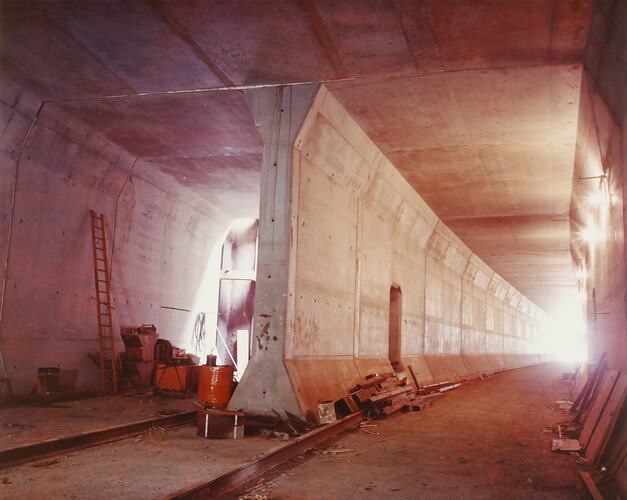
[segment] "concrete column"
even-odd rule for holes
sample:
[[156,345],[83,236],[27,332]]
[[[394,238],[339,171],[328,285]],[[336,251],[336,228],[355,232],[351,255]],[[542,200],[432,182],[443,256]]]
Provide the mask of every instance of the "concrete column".
[[253,354],[246,371],[231,400],[230,408],[266,413],[285,410],[300,414],[301,410],[285,366],[286,331],[289,323],[289,291],[290,268],[295,265],[291,252],[291,221],[298,205],[293,199],[293,143],[317,92],[318,84],[303,85],[256,89],[245,91],[245,95],[263,143],[258,259],[253,330]]

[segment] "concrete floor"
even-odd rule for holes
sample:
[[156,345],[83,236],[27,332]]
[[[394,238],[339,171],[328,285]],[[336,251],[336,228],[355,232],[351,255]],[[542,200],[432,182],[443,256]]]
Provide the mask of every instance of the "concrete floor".
[[338,454],[313,452],[284,466],[270,475],[254,490],[243,490],[238,494],[252,498],[256,495],[274,499],[333,499],[427,498],[432,499],[573,498],[584,497],[577,475],[578,460],[576,456],[551,452],[551,440],[556,436],[542,431],[570,418],[566,413],[555,408],[554,401],[569,398],[570,385],[561,381],[561,374],[568,369],[555,363],[500,373],[486,380],[468,383],[440,398],[434,405],[423,412],[399,415],[377,423],[378,427],[367,429],[381,433],[378,437],[361,432],[349,433],[328,448],[352,450]]

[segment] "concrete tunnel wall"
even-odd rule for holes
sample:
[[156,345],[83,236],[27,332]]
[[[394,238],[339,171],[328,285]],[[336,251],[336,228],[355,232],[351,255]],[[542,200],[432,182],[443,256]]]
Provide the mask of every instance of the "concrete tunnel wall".
[[[587,318],[589,362],[598,362],[603,353],[607,354],[606,361],[608,368],[626,371],[627,365],[627,248],[624,241],[627,230],[627,205],[624,200],[627,187],[627,39],[627,2],[616,0],[612,2],[595,2],[585,55],[579,111],[570,216],[573,265],[579,272],[579,285]],[[609,468],[616,481],[618,496],[627,497],[627,458],[624,453],[627,436],[627,406],[624,405],[612,435],[608,437],[608,446],[600,460],[600,464],[612,464]],[[583,237],[584,231],[591,228],[597,232],[596,241],[587,241]],[[605,175],[604,179],[579,179]]]
[[[449,380],[453,381],[543,361],[540,334],[544,313],[483,263],[444,225],[323,85],[313,99],[311,92],[288,89],[290,98],[266,92],[266,100],[273,101],[262,113],[253,111],[258,124],[273,115],[272,133],[261,133],[265,143],[262,177],[270,185],[280,169],[287,185],[262,190],[259,267],[255,317],[256,352],[230,406],[261,411],[295,408],[305,414],[321,401],[339,398],[369,373],[392,371],[388,356],[388,322],[390,285],[400,285],[402,292],[401,356],[405,367],[411,366],[420,384]],[[288,275],[279,277],[263,271],[270,261],[282,262]],[[284,119],[294,106],[310,108],[305,118]],[[280,130],[288,128],[294,138],[290,142]],[[283,395],[283,390],[293,390],[293,395]],[[289,229],[279,227],[287,221]]]
[[[585,53],[578,121],[576,149],[570,215],[571,231],[571,250],[574,268],[578,270],[579,282],[587,318],[589,360],[595,363],[603,353],[607,353],[607,363],[610,368],[627,369],[627,250],[625,239],[627,218],[625,201],[627,157],[627,61],[627,4],[618,0],[605,5],[597,3],[593,12],[589,38]],[[585,241],[584,232],[591,229],[596,232],[596,241]],[[627,478],[624,483],[627,491]]]
[[[3,93],[0,110],[4,123],[1,146],[0,171],[2,210],[0,233],[3,282],[6,262],[6,287],[0,329],[0,347],[14,392],[28,394],[33,387],[38,366],[57,366],[77,373],[76,389],[95,389],[99,383],[98,369],[87,357],[87,352],[98,352],[98,344],[89,209],[103,212],[108,220],[108,242],[112,265],[113,331],[118,352],[124,348],[118,333],[121,324],[155,323],[161,337],[193,352],[191,334],[196,312],[213,312],[209,305],[217,303],[217,287],[214,291],[205,277],[214,245],[224,233],[231,219],[229,215],[213,209],[200,197],[109,141],[97,132],[65,114],[52,102],[44,107],[25,144],[15,185],[17,155],[32,123],[40,102],[35,96],[5,80],[1,86]],[[9,234],[11,216],[14,228]],[[15,186],[15,203],[12,195]]]

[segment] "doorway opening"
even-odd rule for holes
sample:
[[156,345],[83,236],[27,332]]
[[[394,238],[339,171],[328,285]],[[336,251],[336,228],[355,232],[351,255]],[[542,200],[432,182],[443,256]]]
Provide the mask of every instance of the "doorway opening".
[[396,371],[401,370],[401,329],[402,307],[402,294],[400,286],[394,284],[390,287],[389,310],[389,337],[388,354],[390,363]]
[[233,222],[223,244],[219,276],[216,335],[214,349],[219,363],[234,366],[236,380],[240,380],[248,363],[250,355],[250,345],[253,321],[257,255],[258,219],[238,219]]

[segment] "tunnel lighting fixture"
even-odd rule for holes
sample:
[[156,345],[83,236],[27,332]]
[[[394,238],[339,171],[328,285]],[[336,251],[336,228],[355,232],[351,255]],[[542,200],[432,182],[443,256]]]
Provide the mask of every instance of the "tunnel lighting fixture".
[[579,177],[579,180],[598,180],[598,190],[586,196],[585,200],[589,204],[595,207],[609,206],[612,201],[612,196],[610,195],[607,175],[603,174],[602,175],[585,177]]

